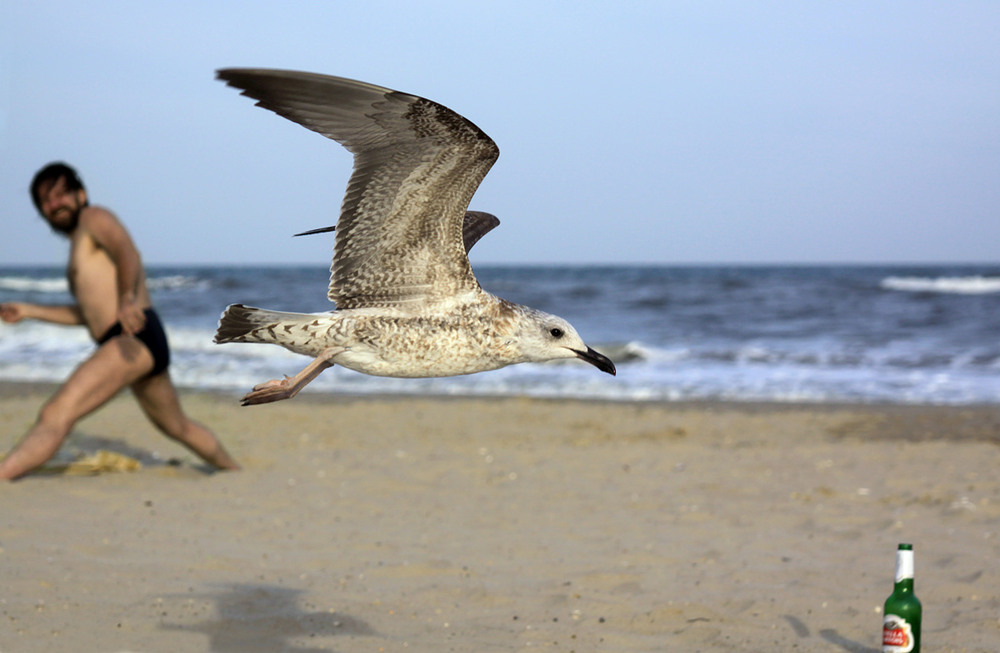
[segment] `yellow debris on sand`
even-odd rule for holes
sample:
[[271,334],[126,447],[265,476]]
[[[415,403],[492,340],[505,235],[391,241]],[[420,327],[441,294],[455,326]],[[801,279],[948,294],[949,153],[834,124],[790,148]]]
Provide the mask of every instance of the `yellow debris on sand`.
[[41,470],[46,473],[82,476],[116,472],[130,472],[142,469],[142,463],[135,459],[119,453],[105,450],[99,450],[90,454],[84,454],[71,462],[47,465]]

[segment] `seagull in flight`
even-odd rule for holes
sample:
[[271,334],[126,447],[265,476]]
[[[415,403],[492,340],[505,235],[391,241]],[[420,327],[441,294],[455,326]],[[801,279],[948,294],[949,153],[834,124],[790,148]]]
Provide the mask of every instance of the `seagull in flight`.
[[473,195],[500,153],[493,140],[466,118],[431,100],[363,82],[312,73],[266,69],[219,69],[217,77],[269,110],[340,143],[354,155],[354,165],[337,223],[328,297],[337,307],[330,312],[309,314],[281,312],[235,304],[227,307],[221,318],[214,342],[272,343],[313,359],[297,374],[259,384],[243,397],[242,405],[261,404],[291,398],[326,369],[336,364],[369,375],[413,378],[464,375],[522,363],[578,358],[611,375],[617,374],[613,361],[588,346],[569,322],[557,316],[496,297],[481,288],[468,261],[468,248],[499,223],[493,215],[467,210]]

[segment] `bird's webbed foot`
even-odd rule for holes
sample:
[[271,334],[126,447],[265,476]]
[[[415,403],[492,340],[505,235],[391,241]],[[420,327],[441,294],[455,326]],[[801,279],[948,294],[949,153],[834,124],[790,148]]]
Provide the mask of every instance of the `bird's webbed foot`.
[[294,396],[302,388],[294,388],[292,382],[292,377],[286,376],[282,379],[274,379],[254,386],[251,392],[247,393],[241,400],[241,406],[255,405],[274,402],[290,398]]
[[340,348],[329,348],[322,353],[301,371],[293,377],[286,376],[280,380],[271,380],[257,385],[241,399],[241,406],[255,405],[274,402],[294,397],[303,388],[320,374],[324,370],[334,365],[331,359],[344,350]]

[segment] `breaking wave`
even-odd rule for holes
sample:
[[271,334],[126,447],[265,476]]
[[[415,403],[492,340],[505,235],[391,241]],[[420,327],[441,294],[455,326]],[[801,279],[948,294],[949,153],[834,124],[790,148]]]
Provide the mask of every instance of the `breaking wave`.
[[930,278],[926,277],[891,276],[882,280],[881,287],[888,290],[915,292],[925,292],[967,294],[983,294],[1000,292],[1000,277],[984,276],[951,276]]

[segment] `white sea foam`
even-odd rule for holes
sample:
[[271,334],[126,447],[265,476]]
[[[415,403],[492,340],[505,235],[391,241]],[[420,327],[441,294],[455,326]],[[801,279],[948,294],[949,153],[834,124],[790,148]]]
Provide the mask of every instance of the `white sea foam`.
[[[14,275],[0,276],[0,290],[7,290],[17,292],[64,293],[69,292],[67,278],[56,276],[43,278]],[[182,275],[168,275],[160,277],[153,277],[148,280],[148,285],[151,290],[180,290],[203,289],[209,287],[209,281],[195,277]]]
[[8,290],[18,292],[27,292],[60,293],[68,292],[68,283],[66,279],[61,277],[56,277],[34,278],[23,276],[0,276],[0,290]]
[[928,292],[966,294],[983,294],[1000,292],[1000,277],[974,276],[956,276],[931,278],[927,277],[916,277],[890,276],[881,281],[881,287],[890,290],[917,292]]
[[208,288],[211,284],[206,280],[195,277],[182,275],[167,275],[169,276],[156,277],[150,278],[147,284],[150,290],[199,290]]

